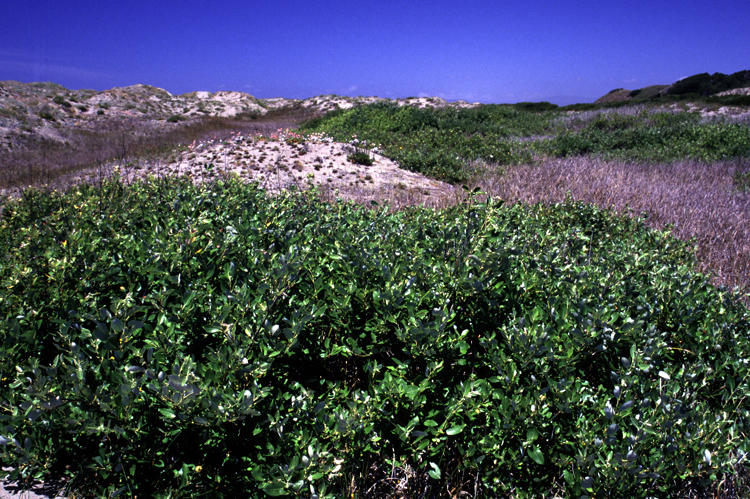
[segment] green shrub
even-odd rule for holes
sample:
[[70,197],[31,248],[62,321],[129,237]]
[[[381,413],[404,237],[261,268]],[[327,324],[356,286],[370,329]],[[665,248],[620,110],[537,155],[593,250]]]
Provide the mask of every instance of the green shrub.
[[175,123],[180,121],[183,119],[181,115],[171,115],[166,121],[170,123]]
[[750,170],[742,172],[738,170],[734,175],[733,179],[735,186],[739,191],[744,192],[750,192]]
[[39,112],[38,115],[42,118],[49,121],[56,121],[56,120],[53,113],[51,107],[45,104]]
[[64,97],[58,95],[53,98],[53,102],[64,107],[68,108],[72,107],[72,104],[64,99]]
[[750,126],[724,122],[714,123],[700,123],[697,116],[685,114],[658,113],[641,117],[600,114],[579,131],[560,134],[546,143],[543,148],[553,155],[561,157],[590,154],[643,161],[672,161],[684,158],[689,158],[704,161],[715,161],[729,158],[746,157],[750,154]]
[[366,152],[361,151],[357,151],[347,156],[347,159],[352,163],[361,165],[370,166],[374,163],[370,155]]
[[750,95],[726,95],[728,96],[714,97],[708,98],[708,102],[717,103],[728,106],[750,106]]
[[[537,155],[563,157],[572,155],[593,154],[613,158],[643,161],[672,161],[688,158],[704,161],[750,156],[750,126],[729,122],[705,123],[692,113],[642,112],[643,102],[633,111],[633,101],[603,105],[582,104],[555,109],[545,103],[521,103],[514,105],[485,105],[467,109],[423,109],[379,103],[331,113],[303,124],[302,129],[311,132],[323,132],[342,142],[348,142],[354,137],[372,144],[379,144],[380,151],[404,168],[441,180],[456,183],[465,181],[485,165],[508,165],[531,161]],[[559,111],[577,111],[598,110],[593,118],[576,118]]]
[[83,186],[64,194],[27,190],[19,200],[6,200],[0,226],[1,348],[0,353],[0,453],[12,479],[66,472],[73,489],[97,495],[264,497],[270,495],[337,497],[390,483],[385,478],[411,468],[426,496],[459,489],[481,496],[540,496],[557,487],[566,498],[590,495],[617,497],[668,496],[687,480],[718,480],[748,453],[748,369],[750,314],[728,290],[717,289],[691,270],[690,247],[633,219],[574,202],[553,206],[503,206],[501,202],[468,202],[446,210],[372,211],[341,203],[331,205],[299,192],[268,199],[259,187],[232,182],[195,185],[184,179],[130,185],[105,182],[101,190]]
[[301,125],[302,130],[313,132],[323,132],[340,141],[349,142],[353,135],[370,144],[379,144],[382,153],[400,164],[403,168],[450,182],[464,182],[472,172],[471,165],[477,162],[504,165],[530,159],[530,154],[525,151],[516,152],[506,140],[511,137],[528,135],[544,131],[550,124],[551,113],[523,111],[508,105],[489,105],[464,109],[422,109],[385,103],[378,103],[341,111],[336,111]]
[[561,107],[561,110],[568,111],[588,111],[601,109],[605,107],[600,104],[588,103],[576,103],[578,104],[573,104]]
[[683,96],[692,95],[708,96],[728,90],[750,86],[750,70],[746,70],[728,75],[721,73],[714,73],[713,75],[708,73],[696,74],[678,81],[674,83],[668,92],[671,95]]
[[543,112],[556,110],[560,106],[545,101],[540,102],[522,102],[514,104],[513,105],[516,109],[531,112]]

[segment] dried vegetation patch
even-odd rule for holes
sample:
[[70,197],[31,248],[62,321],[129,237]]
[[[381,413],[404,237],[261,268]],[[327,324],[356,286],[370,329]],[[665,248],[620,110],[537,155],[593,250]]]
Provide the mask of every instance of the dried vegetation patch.
[[537,165],[524,165],[511,168],[503,175],[488,175],[477,182],[486,192],[511,202],[538,203],[561,203],[568,197],[621,212],[629,211],[636,215],[647,213],[649,226],[661,230],[668,229],[677,238],[694,242],[697,257],[701,270],[713,274],[717,283],[729,286],[750,286],[750,192],[737,183],[750,168],[750,163],[745,159],[708,164],[689,160],[668,164],[648,164],[617,161],[607,161],[586,157],[576,157],[544,161]]

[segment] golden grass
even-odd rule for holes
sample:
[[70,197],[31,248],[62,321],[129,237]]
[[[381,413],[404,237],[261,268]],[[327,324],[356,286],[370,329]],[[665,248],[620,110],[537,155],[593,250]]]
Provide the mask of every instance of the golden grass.
[[71,179],[76,179],[79,173],[88,172],[100,177],[104,174],[98,170],[111,168],[115,163],[123,167],[130,161],[143,159],[160,160],[177,145],[216,138],[223,140],[228,139],[234,131],[247,135],[270,134],[281,128],[295,127],[300,121],[309,117],[301,111],[282,109],[254,119],[208,118],[173,124],[160,121],[130,120],[119,118],[98,121],[85,128],[70,127],[57,129],[58,139],[45,138],[38,135],[32,135],[22,140],[12,149],[0,149],[0,189],[14,194],[29,186],[46,186],[50,188],[63,189],[71,185]]
[[475,181],[486,193],[510,203],[560,203],[568,197],[621,212],[631,211],[633,215],[648,214],[647,225],[660,230],[669,229],[674,236],[686,241],[693,241],[699,270],[712,275],[715,284],[743,288],[746,292],[750,286],[750,192],[740,192],[734,187],[733,178],[736,172],[750,171],[750,160],[746,159],[710,164],[687,160],[667,165],[631,163],[580,157],[544,161],[537,165],[526,165],[510,168],[503,174],[484,175]]

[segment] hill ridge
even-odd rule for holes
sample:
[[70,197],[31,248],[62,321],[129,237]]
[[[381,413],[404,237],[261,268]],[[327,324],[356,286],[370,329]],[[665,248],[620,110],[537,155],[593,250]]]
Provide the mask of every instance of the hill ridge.
[[743,70],[729,75],[722,73],[701,73],[686,77],[669,84],[653,85],[633,90],[621,88],[615,89],[596,100],[594,104],[600,104],[633,100],[645,100],[669,95],[674,96],[685,96],[692,95],[705,97],[729,95],[746,94],[746,91],[734,92],[741,89],[750,88],[750,70]]
[[123,120],[142,123],[158,127],[172,126],[180,122],[209,117],[234,118],[259,118],[270,112],[292,111],[315,117],[337,109],[346,109],[359,105],[376,102],[389,102],[417,107],[473,107],[481,104],[462,101],[450,102],[438,97],[413,97],[394,99],[375,97],[351,97],[332,94],[315,96],[304,99],[274,98],[260,99],[242,91],[222,90],[216,92],[196,91],[175,95],[161,88],[141,83],[99,91],[87,89],[73,90],[52,82],[37,82],[25,83],[9,80],[0,82],[0,151],[29,143],[29,138],[36,136],[61,142],[66,140],[60,131],[67,127],[86,129],[100,128],[112,120]]

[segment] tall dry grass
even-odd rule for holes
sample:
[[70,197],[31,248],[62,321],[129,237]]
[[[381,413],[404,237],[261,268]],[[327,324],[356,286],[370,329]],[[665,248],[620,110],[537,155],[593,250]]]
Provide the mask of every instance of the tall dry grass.
[[23,137],[13,150],[0,150],[0,189],[17,193],[29,186],[45,186],[61,189],[67,187],[77,172],[90,171],[104,173],[105,165],[118,164],[122,166],[133,160],[146,158],[150,160],[167,155],[176,145],[215,138],[223,140],[238,132],[248,135],[269,134],[280,128],[295,127],[301,121],[310,117],[302,111],[294,109],[288,110],[282,109],[263,116],[239,119],[210,117],[174,124],[157,121],[118,118],[101,120],[82,128],[71,127],[56,129],[57,139],[35,136]]
[[475,181],[484,192],[512,203],[560,203],[568,197],[621,212],[631,210],[634,215],[648,214],[647,225],[662,230],[669,228],[674,236],[694,243],[699,270],[712,275],[716,284],[748,290],[750,286],[750,192],[741,192],[736,189],[733,178],[736,172],[750,171],[750,159],[737,160],[708,164],[687,160],[668,165],[646,164],[602,160],[588,157],[579,157],[544,161],[537,165],[526,165],[510,168],[503,174],[484,175]]

